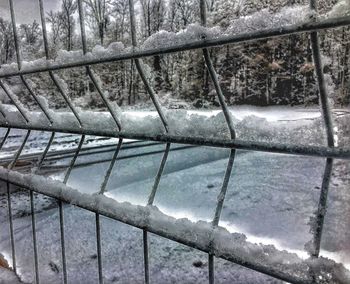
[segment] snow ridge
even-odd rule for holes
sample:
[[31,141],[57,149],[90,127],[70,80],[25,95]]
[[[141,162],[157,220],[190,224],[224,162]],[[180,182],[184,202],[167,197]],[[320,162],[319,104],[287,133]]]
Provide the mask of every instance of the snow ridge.
[[284,251],[280,251],[271,245],[254,244],[247,241],[245,235],[237,233],[231,233],[222,227],[214,228],[211,223],[202,221],[192,222],[187,219],[176,219],[163,213],[156,206],[145,206],[133,205],[127,202],[120,203],[116,200],[97,194],[84,194],[57,181],[47,178],[31,174],[23,174],[0,167],[0,179],[9,181],[14,184],[64,201],[92,211],[97,211],[102,214],[125,223],[141,228],[146,228],[152,232],[179,242],[191,245],[205,251],[211,250],[217,256],[241,264],[248,266],[262,272],[270,272],[282,279],[292,279],[296,281],[311,281],[310,270],[321,283],[347,283],[350,279],[350,273],[342,265],[323,257],[316,259],[311,258],[303,261],[295,254]]

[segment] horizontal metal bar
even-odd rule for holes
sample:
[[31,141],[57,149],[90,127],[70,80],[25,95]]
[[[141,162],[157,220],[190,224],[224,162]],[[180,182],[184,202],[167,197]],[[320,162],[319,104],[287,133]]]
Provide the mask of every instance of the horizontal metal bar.
[[[22,124],[18,122],[11,128],[24,129],[28,129],[41,131],[58,132],[74,134],[80,134],[118,138],[160,142],[169,143],[187,144],[192,145],[245,150],[285,154],[320,157],[326,157],[340,159],[350,159],[350,149],[346,148],[332,148],[324,146],[300,145],[287,144],[267,142],[250,141],[237,139],[232,140],[215,138],[197,137],[178,136],[167,134],[158,134],[130,133],[124,132],[118,133],[112,130],[104,129],[105,130],[86,128],[84,126],[80,128],[68,127],[60,127],[50,126]],[[8,125],[0,125],[0,127],[8,128]]]
[[[137,154],[133,154],[121,156],[118,156],[118,161],[124,160],[127,159],[138,158],[153,155],[164,153],[164,151],[162,150],[156,150],[158,151],[153,151],[145,152]],[[48,162],[48,165],[42,165],[41,168],[43,170],[54,170],[52,171],[65,169],[69,166],[67,164],[53,165],[49,163],[53,161],[54,160],[59,160],[63,159],[60,157],[58,157],[54,159],[45,159],[45,162]],[[113,159],[107,158],[103,159],[93,160],[85,162],[75,163],[74,168],[79,168],[109,162],[111,163]],[[174,147],[169,151],[171,152],[180,151],[197,147],[199,146],[188,145],[190,146],[182,146]],[[28,163],[28,164],[16,168],[23,170],[23,169],[27,169],[32,167],[32,165]],[[68,158],[73,156],[74,155],[70,155]],[[79,158],[81,156],[80,152],[79,154]],[[22,161],[20,158],[18,161]],[[90,153],[86,153],[84,154],[88,154]]]
[[[82,148],[79,154],[79,157],[89,155],[106,153],[110,152],[115,151],[115,146],[118,144],[112,144],[108,145],[102,145],[87,147]],[[77,150],[75,148],[70,150],[62,150],[52,151],[48,152],[45,156],[45,162],[60,160],[66,158],[72,158]],[[42,155],[43,157],[43,152],[35,152],[37,153],[22,154],[18,161],[30,161],[38,159],[40,162]],[[156,145],[162,145],[163,143],[154,142],[146,143],[138,141],[140,145],[136,145],[124,146],[122,148],[123,150],[139,148],[155,146]],[[11,155],[10,157],[0,158],[0,163],[4,164],[9,163],[14,159]],[[131,144],[127,142],[122,145]],[[0,148],[1,151],[1,146]]]
[[350,16],[333,18],[323,20],[316,22],[309,22],[270,29],[257,31],[235,35],[222,36],[214,39],[208,39],[200,40],[169,46],[146,50],[136,51],[100,58],[94,58],[82,60],[78,60],[74,62],[59,64],[53,62],[44,67],[42,66],[34,67],[18,71],[13,71],[0,74],[0,78],[5,78],[15,76],[31,74],[77,67],[127,60],[147,57],[184,51],[198,49],[245,42],[281,36],[285,36],[293,34],[340,27],[350,25]]
[[[242,238],[240,234],[232,234],[220,227],[213,227],[211,223],[202,221],[198,223],[184,220],[178,220],[163,213],[155,207],[149,206],[139,206],[128,203],[122,203],[107,197],[100,194],[91,195],[82,193],[67,186],[61,182],[47,179],[47,178],[30,174],[23,174],[9,170],[0,167],[0,180],[6,181],[10,183],[57,199],[61,202],[70,203],[79,207],[99,214],[138,228],[143,229],[166,238],[189,246],[205,252],[211,252],[216,256],[288,282],[293,283],[311,283],[309,272],[312,266],[317,265],[318,260],[323,263],[322,268],[319,272],[322,276],[334,273],[333,267],[336,265],[333,261],[325,259],[314,259],[310,261],[298,258],[295,254],[284,251],[274,250],[268,245],[269,254],[265,254],[264,246],[255,244],[248,242]],[[278,260],[282,257],[291,257],[294,261],[281,263]],[[254,257],[250,256],[254,250]],[[279,256],[276,259],[275,253]],[[336,268],[341,270],[340,266]],[[329,261],[328,265],[324,264]]]

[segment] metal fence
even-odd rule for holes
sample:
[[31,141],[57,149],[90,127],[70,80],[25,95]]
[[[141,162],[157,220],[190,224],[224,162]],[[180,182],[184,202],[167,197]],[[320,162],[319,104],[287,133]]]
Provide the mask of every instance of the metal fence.
[[[318,274],[314,272],[310,263],[304,262],[308,275],[299,275],[283,266],[272,266],[269,262],[263,263],[246,258],[240,254],[232,244],[218,244],[219,221],[235,158],[236,150],[241,149],[247,150],[310,156],[327,158],[325,166],[312,245],[312,258],[317,262],[319,255],[324,219],[326,212],[329,183],[334,159],[350,159],[350,149],[335,147],[330,107],[328,103],[319,44],[318,31],[350,25],[350,16],[344,17],[318,20],[316,17],[305,23],[210,39],[203,39],[176,45],[148,50],[138,50],[135,23],[134,0],[129,0],[129,9],[133,51],[100,59],[78,59],[73,62],[35,66],[23,70],[13,0],[9,0],[18,70],[0,73],[0,86],[22,116],[17,119],[7,119],[5,111],[1,110],[4,119],[0,126],[7,129],[0,146],[4,145],[12,128],[27,130],[26,136],[7,169],[0,171],[0,180],[5,181],[7,186],[8,204],[13,269],[16,273],[16,252],[11,205],[11,184],[29,190],[30,197],[33,237],[35,280],[39,284],[38,252],[37,251],[33,194],[37,192],[58,199],[59,207],[63,276],[63,282],[67,283],[67,272],[63,208],[63,202],[72,203],[96,214],[96,234],[99,283],[103,283],[103,270],[101,258],[100,214],[139,228],[143,229],[144,266],[145,282],[149,284],[148,231],[206,252],[208,257],[209,283],[214,283],[214,255],[252,269],[291,283],[310,283],[319,281]],[[225,101],[216,72],[213,66],[208,48],[218,46],[296,34],[309,32],[319,90],[320,106],[326,132],[327,146],[298,145],[238,140],[236,136],[231,115]],[[227,167],[217,201],[216,209],[210,226],[203,228],[193,225],[194,232],[203,230],[208,235],[207,239],[195,240],[174,230],[168,221],[152,223],[158,216],[152,216],[148,208],[153,204],[172,143],[206,146],[230,149]],[[156,94],[147,78],[143,69],[142,58],[190,50],[202,49],[205,62],[230,133],[230,139],[225,139],[172,135],[168,132],[171,128],[163,111]],[[100,206],[93,206],[78,200],[73,201],[69,194],[70,188],[58,183],[54,184],[42,178],[39,183],[35,177],[23,175],[13,171],[32,130],[50,131],[51,136],[47,145],[40,158],[36,172],[38,174],[57,132],[77,134],[82,135],[62,183],[66,184],[87,135],[92,135],[119,138],[119,142],[99,190],[99,196],[83,197],[95,202],[99,198]],[[124,138],[162,142],[166,143],[164,152],[147,204],[143,209],[148,218],[137,221],[133,217],[136,209],[134,207],[126,208],[116,202],[114,210],[108,210],[103,206],[104,202],[103,195],[122,146]],[[133,59],[137,70],[155,107],[164,128],[164,133],[155,135],[144,133],[127,132],[123,130],[120,115],[111,105],[107,99],[98,79],[91,69],[92,65]],[[115,127],[110,129],[101,129],[84,123],[54,71],[74,67],[86,67],[86,73],[103,101],[115,123]],[[47,72],[76,119],[75,124],[70,121],[56,122],[26,80],[25,75],[33,74]],[[31,113],[22,106],[13,95],[9,87],[2,79],[18,77],[40,108],[47,122],[32,119]],[[78,8],[81,32],[82,49],[84,54],[88,53],[84,21],[84,12],[82,0],[78,0]],[[42,0],[38,0],[40,11],[44,45],[46,58],[50,59],[45,18]],[[206,26],[206,6],[204,0],[200,0],[201,24]],[[310,10],[316,10],[316,0],[310,0]],[[44,184],[45,188],[39,185]]]

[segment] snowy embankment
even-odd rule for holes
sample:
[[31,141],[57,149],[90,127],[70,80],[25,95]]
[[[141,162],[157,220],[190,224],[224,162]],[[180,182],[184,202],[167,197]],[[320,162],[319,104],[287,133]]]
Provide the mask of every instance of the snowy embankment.
[[[301,260],[296,254],[278,250],[272,246],[267,246],[247,242],[245,234],[231,233],[222,227],[214,228],[210,223],[202,221],[192,222],[187,219],[176,219],[163,213],[153,206],[138,206],[125,202],[121,203],[105,196],[85,194],[68,187],[62,183],[39,176],[22,174],[4,169],[0,169],[0,179],[9,181],[17,186],[29,189],[34,189],[38,192],[93,211],[96,210],[102,214],[139,228],[147,228],[149,231],[182,243],[190,244],[206,252],[210,247],[215,255],[239,263],[245,263],[262,272],[274,271],[274,273],[283,279],[296,279],[311,281],[313,272],[324,283],[345,283],[350,280],[349,272],[340,264],[325,258]],[[19,267],[26,264],[19,261]]]

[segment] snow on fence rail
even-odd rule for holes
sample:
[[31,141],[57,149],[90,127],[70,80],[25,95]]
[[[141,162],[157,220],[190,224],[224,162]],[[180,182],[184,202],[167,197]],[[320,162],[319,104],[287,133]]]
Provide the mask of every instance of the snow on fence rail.
[[0,169],[0,179],[11,184],[54,198],[125,223],[138,228],[143,229],[161,236],[215,255],[272,276],[276,276],[280,279],[294,283],[311,283],[315,277],[326,283],[345,283],[350,280],[350,276],[345,268],[331,260],[322,257],[313,259],[302,260],[296,254],[278,250],[272,246],[248,243],[244,234],[228,232],[225,228],[213,226],[211,222],[199,221],[195,223],[185,219],[176,219],[159,211],[157,207],[133,205],[127,202],[122,203],[101,194],[85,194],[54,180],[31,174],[23,174],[5,169]]
[[[341,265],[319,256],[324,219],[326,212],[329,182],[332,171],[333,159],[350,159],[350,149],[335,147],[331,114],[328,102],[317,31],[350,25],[350,17],[348,12],[338,14],[332,10],[329,17],[317,17],[315,0],[310,0],[310,10],[299,9],[300,15],[296,16],[288,9],[279,14],[271,15],[271,19],[263,19],[267,12],[263,11],[245,19],[238,20],[226,33],[216,36],[213,30],[206,28],[206,8],[204,0],[200,0],[201,18],[201,26],[190,26],[188,30],[178,34],[159,33],[145,42],[141,48],[137,47],[135,24],[134,1],[129,0],[129,9],[132,40],[132,47],[126,47],[116,42],[108,48],[95,48],[90,54],[87,50],[84,23],[84,12],[82,0],[78,0],[78,7],[83,50],[70,53],[61,52],[55,61],[50,59],[42,0],[38,0],[41,18],[46,59],[25,63],[22,60],[17,32],[13,0],[9,0],[15,46],[18,63],[0,68],[0,86],[15,106],[15,110],[2,107],[1,112],[0,126],[8,129],[0,146],[5,143],[11,129],[27,129],[27,135],[7,169],[0,169],[0,179],[7,183],[9,224],[12,254],[12,267],[16,273],[16,250],[12,218],[10,184],[16,185],[30,191],[32,215],[35,280],[39,284],[38,258],[36,240],[33,191],[59,199],[60,224],[63,274],[63,282],[67,283],[63,210],[63,202],[77,205],[96,214],[97,254],[99,277],[99,283],[103,282],[101,250],[100,214],[143,229],[145,283],[149,283],[148,242],[148,231],[198,249],[208,253],[209,283],[214,283],[214,255],[252,269],[292,283],[345,283],[349,281],[349,272]],[[296,33],[310,33],[314,61],[320,96],[320,107],[326,132],[327,146],[299,145],[282,143],[241,140],[236,138],[236,129],[232,115],[228,110],[219,82],[208,51],[210,47],[294,34]],[[319,204],[313,230],[313,239],[309,247],[310,259],[302,260],[290,253],[278,250],[271,246],[257,245],[247,242],[244,235],[229,233],[218,225],[237,149],[322,157],[326,158],[326,162],[320,194]],[[162,213],[152,205],[167,159],[171,143],[177,143],[226,148],[231,149],[227,167],[212,222],[201,222],[193,223],[187,220],[177,220]],[[157,95],[148,81],[141,58],[194,49],[202,49],[206,64],[222,109],[223,117],[229,131],[218,139],[215,127],[196,132],[198,124],[179,132],[180,124],[187,124],[186,118],[177,120],[171,112],[165,111],[159,103]],[[69,166],[63,183],[66,183],[84,142],[86,135],[94,135],[120,138],[117,148],[105,176],[98,195],[89,195],[80,193],[62,183],[31,174],[25,175],[13,171],[31,130],[41,130],[50,132],[51,136],[35,170],[38,174],[57,131],[62,132],[81,134],[79,145]],[[124,138],[165,142],[166,146],[153,187],[146,206],[136,206],[111,200],[103,195],[105,187],[118,156]],[[135,60],[137,70],[157,111],[158,124],[152,117],[136,120],[125,115],[117,107],[110,104],[106,98],[98,76],[90,69],[89,65],[126,60]],[[53,71],[75,67],[85,67],[89,77],[109,111],[103,114],[77,110],[71,103],[67,94],[67,85]],[[54,113],[48,107],[45,99],[38,97],[25,75],[49,71],[50,77],[72,112],[68,113]],[[9,88],[1,79],[19,76],[24,85],[41,109],[41,113],[31,112],[19,103]],[[250,28],[237,35],[237,25],[243,25],[247,23]],[[251,28],[259,16],[262,21],[262,31],[259,26]],[[171,38],[172,45],[163,45],[164,41],[162,37]],[[193,137],[192,132],[199,134]]]

